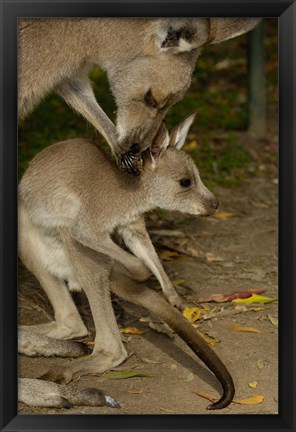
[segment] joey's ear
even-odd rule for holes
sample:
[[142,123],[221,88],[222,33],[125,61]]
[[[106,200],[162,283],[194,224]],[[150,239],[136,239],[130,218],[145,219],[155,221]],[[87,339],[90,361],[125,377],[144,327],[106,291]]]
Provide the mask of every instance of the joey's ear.
[[170,141],[169,134],[164,122],[163,122],[160,127],[151,145],[150,150],[153,163],[156,163],[157,160],[160,156],[166,149],[168,146]]
[[213,44],[217,43],[233,38],[242,34],[246,33],[254,28],[261,20],[261,18],[210,18],[210,27],[209,36],[207,44]]
[[163,19],[159,21],[159,24],[156,30],[156,38],[159,49],[164,52],[169,51],[176,53],[190,51],[204,45],[208,39],[209,31],[209,20],[204,18],[199,18],[195,19]]
[[193,113],[186,118],[185,118],[183,122],[182,122],[177,126],[173,128],[170,134],[170,146],[172,146],[179,150],[183,147],[184,144],[189,130],[195,118],[196,114],[197,113]]

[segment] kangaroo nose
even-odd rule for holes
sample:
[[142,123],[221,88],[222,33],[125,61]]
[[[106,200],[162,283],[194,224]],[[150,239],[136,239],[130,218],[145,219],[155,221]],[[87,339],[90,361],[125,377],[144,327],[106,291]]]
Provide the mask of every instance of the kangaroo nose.
[[214,198],[212,202],[210,203],[210,207],[215,210],[217,210],[219,206],[219,203],[218,199]]

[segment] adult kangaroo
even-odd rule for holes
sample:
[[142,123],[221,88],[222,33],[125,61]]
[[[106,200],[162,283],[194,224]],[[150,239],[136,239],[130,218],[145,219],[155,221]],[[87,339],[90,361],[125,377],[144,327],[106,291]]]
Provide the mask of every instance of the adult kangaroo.
[[[80,19],[19,19],[19,117],[24,118],[49,91],[57,91],[73,109],[84,116],[105,138],[118,158],[121,168],[138,175],[141,169],[140,153],[150,145],[166,113],[173,104],[182,99],[191,82],[191,77],[197,59],[205,45],[221,42],[251,30],[259,20],[254,18],[202,18],[122,19],[112,18]],[[109,82],[117,107],[117,137],[110,141],[112,125],[95,98],[91,83],[87,75],[94,63],[107,72]]]

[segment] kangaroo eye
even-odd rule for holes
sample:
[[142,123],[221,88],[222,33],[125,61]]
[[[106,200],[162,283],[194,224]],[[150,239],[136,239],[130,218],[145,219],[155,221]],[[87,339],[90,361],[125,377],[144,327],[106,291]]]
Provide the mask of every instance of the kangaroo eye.
[[147,106],[154,108],[157,108],[158,105],[152,94],[152,92],[150,88],[146,93],[144,97],[144,100]]
[[189,187],[191,184],[191,179],[187,178],[183,178],[185,179],[181,179],[179,182],[182,187]]

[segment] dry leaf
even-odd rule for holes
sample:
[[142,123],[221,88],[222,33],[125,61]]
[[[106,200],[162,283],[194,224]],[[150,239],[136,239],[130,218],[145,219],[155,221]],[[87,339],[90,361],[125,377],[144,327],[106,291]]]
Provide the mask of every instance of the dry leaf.
[[129,334],[135,334],[139,335],[144,333],[144,331],[134,327],[125,327],[127,328],[122,328],[120,329],[120,333]]
[[235,217],[236,215],[236,214],[229,212],[223,211],[225,212],[220,211],[222,212],[217,212],[214,216],[214,217],[221,218],[228,218]]
[[260,294],[266,291],[263,289],[250,289],[252,290],[242,291],[236,291],[230,294],[226,295],[220,293],[216,293],[212,294],[211,295],[206,297],[202,297],[197,300],[200,303],[213,301],[214,302],[228,302],[238,298],[243,299],[252,297],[253,294]]
[[213,403],[219,400],[218,399],[218,398],[208,393],[202,392],[198,392],[194,391],[192,392],[199,396],[208,400]]
[[174,370],[178,368],[179,367],[175,364],[171,364],[170,367],[170,369]]
[[257,381],[253,381],[253,382],[248,383],[248,386],[254,389],[256,389],[258,384],[258,382]]
[[194,375],[191,371],[187,376],[185,380],[186,382],[190,382],[194,380]]
[[249,405],[261,404],[263,401],[265,397],[266,396],[262,394],[258,394],[258,395],[250,397],[251,398],[241,399],[234,399],[233,402],[238,404]]
[[233,300],[232,301],[236,303],[264,303],[262,304],[273,302],[277,300],[277,298],[273,298],[260,295],[256,294],[253,293],[250,297],[246,298],[237,298]]
[[234,331],[247,332],[257,333],[261,333],[262,331],[254,327],[249,327],[235,326],[231,326],[227,329]]
[[187,151],[193,150],[197,148],[198,144],[196,140],[194,140],[184,146],[184,149]]
[[260,368],[260,370],[264,368],[264,364],[263,360],[259,359],[257,362],[257,366],[259,370]]
[[213,347],[215,346],[217,342],[220,342],[213,337],[205,333],[198,331],[200,332],[198,332],[201,337],[211,346]]
[[185,280],[183,279],[176,279],[172,280],[173,285],[178,285],[180,286],[184,284]]
[[132,384],[128,391],[130,393],[136,394],[140,394],[143,393],[144,389],[139,387],[136,387],[133,385]]
[[267,204],[262,202],[257,202],[250,199],[249,202],[253,207],[258,208],[268,208],[271,207]]
[[252,307],[243,305],[237,305],[233,308],[236,310],[242,312],[246,312],[253,311],[257,312],[260,311],[265,310],[265,307],[260,306],[256,307]]
[[278,317],[273,315],[268,314],[268,316],[267,314],[268,318],[272,324],[276,327],[278,327]]
[[187,307],[183,309],[183,315],[189,322],[193,323],[199,319],[200,319],[202,311],[200,308],[196,307],[191,308]]
[[114,379],[126,379],[136,377],[147,377],[151,378],[154,376],[146,373],[142,373],[133,371],[122,370],[124,371],[115,371],[103,374],[104,375],[98,375],[105,378]]
[[[266,395],[260,394],[257,395],[249,398],[243,399],[233,399],[232,403],[247,405],[253,405],[262,403]],[[208,393],[192,391],[194,392],[193,393],[197,394],[197,395],[206,399],[213,403],[217,401],[219,399]]]
[[180,256],[177,252],[175,252],[168,250],[162,250],[159,254],[160,259],[164,261],[171,261],[171,260]]
[[205,254],[208,262],[219,262],[223,261],[223,258],[220,257],[208,252],[208,253]]

